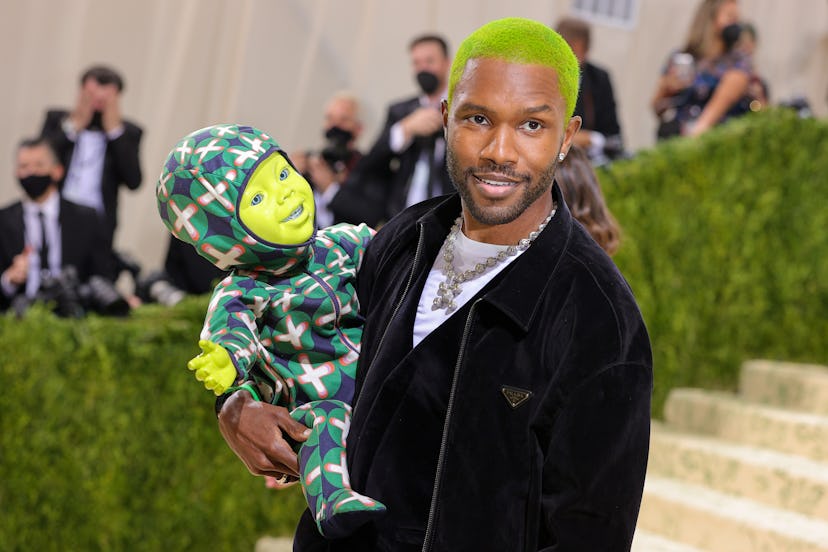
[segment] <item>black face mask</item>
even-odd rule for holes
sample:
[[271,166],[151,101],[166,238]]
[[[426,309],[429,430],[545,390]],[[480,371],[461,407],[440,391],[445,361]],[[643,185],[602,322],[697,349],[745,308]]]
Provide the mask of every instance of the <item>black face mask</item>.
[[427,95],[431,95],[436,91],[439,83],[438,77],[433,73],[426,71],[417,72],[416,78],[419,85],[423,92]]
[[30,175],[19,179],[20,184],[27,196],[33,200],[35,200],[43,195],[46,190],[53,182],[51,175]]
[[334,145],[345,147],[354,137],[353,133],[337,126],[332,127],[327,129],[325,133],[325,137],[327,141]]
[[721,32],[721,36],[725,46],[725,51],[730,51],[739,39],[741,33],[742,27],[740,23],[734,23],[723,28]]

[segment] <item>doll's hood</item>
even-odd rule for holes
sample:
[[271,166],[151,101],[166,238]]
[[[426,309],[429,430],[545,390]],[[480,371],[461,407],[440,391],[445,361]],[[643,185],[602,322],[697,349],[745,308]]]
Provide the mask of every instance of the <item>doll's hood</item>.
[[238,217],[239,203],[246,185],[257,166],[274,152],[278,152],[289,160],[276,141],[262,131],[254,127],[227,124],[207,127],[193,132],[182,138],[168,154],[156,188],[157,206],[164,224],[178,238],[194,246],[198,253],[222,270],[237,268],[284,273],[307,260],[315,234],[306,243],[295,245],[283,245],[264,241],[247,230]]

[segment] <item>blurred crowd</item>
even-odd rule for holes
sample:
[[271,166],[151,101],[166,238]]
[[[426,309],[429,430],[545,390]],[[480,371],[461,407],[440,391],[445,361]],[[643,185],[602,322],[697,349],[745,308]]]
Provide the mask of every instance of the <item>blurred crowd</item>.
[[[122,115],[120,99],[125,89],[124,78],[113,67],[92,66],[81,73],[77,97],[72,108],[46,110],[39,134],[20,141],[15,154],[15,176],[20,186],[20,200],[0,210],[0,310],[12,310],[21,316],[34,302],[46,302],[61,316],[81,316],[87,312],[124,317],[134,307],[151,301],[173,306],[188,294],[208,294],[223,273],[186,245],[170,237],[163,267],[146,272],[128,254],[113,247],[118,226],[117,207],[122,188],[135,191],[142,183],[140,155],[142,128]],[[407,45],[412,79],[418,89],[407,98],[389,103],[384,121],[364,153],[355,146],[365,132],[359,97],[347,91],[333,91],[321,115],[320,146],[313,150],[289,152],[291,160],[313,187],[317,209],[317,226],[324,227],[341,222],[366,223],[376,229],[409,205],[454,191],[446,166],[441,103],[446,96],[452,55],[448,41],[437,33],[415,36]],[[658,124],[657,139],[698,135],[727,120],[764,109],[772,101],[769,84],[756,69],[753,58],[759,41],[755,28],[742,17],[737,0],[701,0],[683,43],[667,54],[651,103]],[[625,148],[610,71],[590,60],[591,26],[583,20],[566,16],[553,26],[571,46],[581,66],[580,88],[575,113],[583,119],[575,147],[558,168],[556,178],[574,214],[610,256],[619,248],[620,229],[605,203],[595,169],[631,155]],[[127,291],[116,283],[125,279],[132,282]],[[807,113],[807,105],[792,105]]]

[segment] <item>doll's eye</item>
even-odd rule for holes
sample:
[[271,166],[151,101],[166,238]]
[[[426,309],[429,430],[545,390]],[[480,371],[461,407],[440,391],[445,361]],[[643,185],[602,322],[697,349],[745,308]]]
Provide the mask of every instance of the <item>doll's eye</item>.
[[281,180],[285,180],[288,176],[289,174],[289,170],[286,168],[284,168],[281,172],[279,176],[280,181]]
[[263,195],[262,193],[258,193],[252,198],[251,203],[251,205],[257,205],[261,203],[263,199]]

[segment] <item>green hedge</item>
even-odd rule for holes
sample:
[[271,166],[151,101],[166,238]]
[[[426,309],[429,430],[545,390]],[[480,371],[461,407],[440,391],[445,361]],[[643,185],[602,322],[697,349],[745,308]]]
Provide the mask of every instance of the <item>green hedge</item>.
[[790,109],[753,114],[724,125],[697,139],[674,139],[598,174],[609,205],[623,227],[624,237],[616,262],[633,287],[649,329],[654,351],[655,382],[654,413],[660,415],[668,389],[678,386],[736,389],[741,361],[754,357],[828,363],[828,174],[828,125],[825,121],[798,119]]
[[252,550],[256,539],[264,534],[290,534],[304,504],[299,488],[278,492],[265,488],[263,479],[251,476],[221,438],[212,409],[212,394],[199,385],[185,367],[186,361],[198,352],[196,341],[206,307],[206,298],[193,298],[170,311],[156,306],[142,307],[128,320],[93,318],[77,321],[60,320],[41,309],[30,312],[22,322],[10,316],[0,317],[3,356],[0,367],[4,389],[0,397],[0,547],[5,551],[135,551]]
[[[0,377],[5,386],[0,401],[0,550],[83,550],[130,551],[250,550],[262,534],[289,534],[304,503],[298,488],[279,493],[266,489],[261,478],[252,477],[223,442],[212,413],[212,398],[183,366],[198,351],[196,345],[207,298],[190,298],[175,308],[143,307],[126,320],[93,318],[75,321],[57,319],[43,309],[34,309],[23,321],[0,315]],[[824,122],[798,119],[788,112],[772,112],[734,122],[695,140],[676,139],[599,174],[610,206],[624,228],[624,241],[616,259],[637,295],[652,337],[655,357],[655,413],[659,414],[668,389],[686,385],[734,389],[740,361],[752,357],[828,362],[828,210],[823,195],[828,177],[828,127]]]

